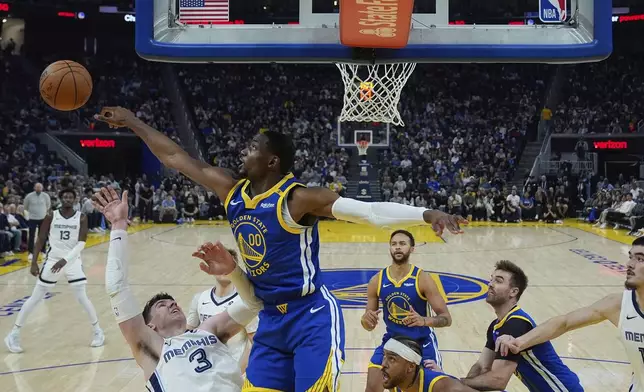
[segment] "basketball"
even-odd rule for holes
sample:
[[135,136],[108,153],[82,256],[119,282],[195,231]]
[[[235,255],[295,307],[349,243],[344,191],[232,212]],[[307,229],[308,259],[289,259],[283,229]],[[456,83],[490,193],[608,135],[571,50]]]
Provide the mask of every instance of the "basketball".
[[40,77],[39,88],[41,96],[48,105],[60,111],[70,111],[75,110],[83,106],[91,96],[93,85],[91,76],[85,67],[77,62],[66,60],[60,60],[49,65],[43,72]]

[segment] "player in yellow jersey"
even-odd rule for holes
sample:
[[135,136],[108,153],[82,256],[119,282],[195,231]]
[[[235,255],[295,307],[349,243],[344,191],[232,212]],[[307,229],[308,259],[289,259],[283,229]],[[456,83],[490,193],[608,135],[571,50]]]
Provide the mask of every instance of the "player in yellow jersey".
[[423,367],[421,363],[421,348],[415,341],[406,337],[396,337],[388,340],[384,347],[384,356],[382,364],[383,385],[385,389],[388,389],[394,392],[474,392],[475,390],[466,386],[452,376]]

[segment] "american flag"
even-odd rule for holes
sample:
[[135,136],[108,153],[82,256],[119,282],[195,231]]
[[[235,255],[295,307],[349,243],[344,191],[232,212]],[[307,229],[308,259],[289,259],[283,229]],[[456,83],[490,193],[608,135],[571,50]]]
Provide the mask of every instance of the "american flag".
[[202,24],[222,22],[229,22],[229,0],[179,0],[179,21],[183,23],[194,24]]

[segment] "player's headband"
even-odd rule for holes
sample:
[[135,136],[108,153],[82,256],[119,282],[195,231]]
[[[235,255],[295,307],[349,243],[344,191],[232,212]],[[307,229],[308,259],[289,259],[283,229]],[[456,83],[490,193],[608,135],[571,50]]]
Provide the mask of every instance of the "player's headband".
[[415,364],[420,365],[422,359],[420,355],[410,348],[402,343],[392,338],[386,342],[384,346],[384,350],[390,351],[398,355],[402,358],[406,360]]

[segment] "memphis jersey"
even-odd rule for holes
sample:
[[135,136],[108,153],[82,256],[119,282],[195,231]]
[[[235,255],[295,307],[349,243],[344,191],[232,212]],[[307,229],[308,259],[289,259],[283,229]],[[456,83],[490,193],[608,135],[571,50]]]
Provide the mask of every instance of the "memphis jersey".
[[[242,300],[238,293],[234,292],[230,295],[226,297],[218,297],[215,292],[215,288],[204,291],[196,295],[193,299],[187,319],[188,325],[197,326],[207,319],[225,311],[228,307],[237,302],[241,302]],[[232,357],[239,362],[249,342],[247,334],[256,332],[258,324],[258,317],[256,317],[245,327],[245,331],[240,331],[226,342]]]
[[226,345],[221,342],[216,336],[206,331],[196,329],[187,331],[183,334],[175,337],[165,339],[161,355],[154,372],[149,379],[146,386],[149,392],[169,392],[180,391],[203,392],[240,392],[243,382],[238,363],[231,356]]
[[[66,218],[61,215],[60,210],[55,210],[53,214],[48,238],[49,246],[46,256],[47,259],[58,260],[67,256],[72,249],[78,244],[79,240],[81,212],[76,212],[71,217]],[[66,260],[70,263],[76,260]]]
[[380,271],[378,277],[378,295],[383,306],[383,318],[385,322],[387,333],[391,336],[405,336],[415,340],[422,340],[426,339],[434,333],[432,328],[428,327],[409,327],[403,324],[403,320],[409,315],[412,307],[421,317],[428,317],[430,314],[428,307],[427,299],[421,294],[419,286],[419,280],[422,270],[412,264],[409,273],[399,281],[396,281],[391,278],[388,267]]
[[[446,378],[454,378],[448,375],[425,368],[421,368],[419,374],[419,387],[418,392],[432,392],[435,385],[439,380]],[[397,387],[394,388],[394,392],[402,392],[402,390]]]
[[227,214],[236,244],[244,261],[249,278],[254,285],[255,293],[265,304],[272,305],[282,304],[313,293],[322,285],[319,264],[319,247],[318,224],[308,227],[299,225],[291,218],[287,204],[287,195],[294,187],[305,186],[295,180],[292,174],[288,174],[270,189],[263,193],[252,198],[248,194],[251,182],[242,179],[230,192],[225,203]]
[[632,384],[628,391],[631,392],[644,392],[644,365],[643,361],[644,355],[644,315],[638,305],[636,299],[636,291],[626,290],[623,294],[621,309],[618,327],[620,332],[621,339],[625,348],[627,356],[631,364],[633,371],[633,375]]
[[[527,388],[531,392],[583,392],[583,389],[576,374],[569,369],[562,361],[554,349],[551,343],[548,341],[544,343],[539,344],[521,352],[515,374]],[[495,342],[499,335],[498,329],[508,320],[516,318],[526,321],[534,328],[537,324],[529,315],[518,306],[515,306],[501,321],[495,320],[492,324],[493,330],[492,335]]]

